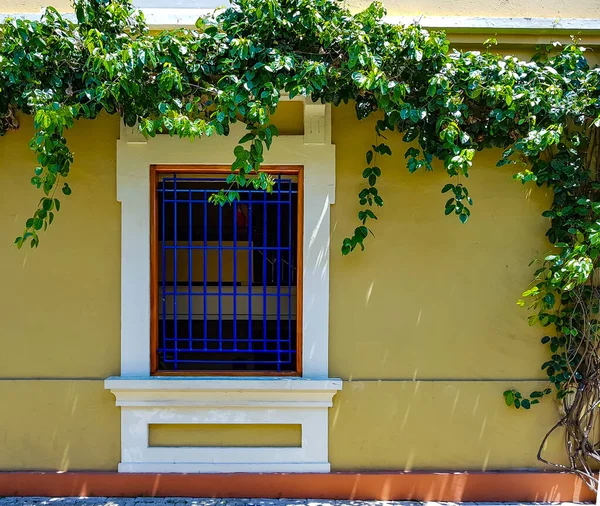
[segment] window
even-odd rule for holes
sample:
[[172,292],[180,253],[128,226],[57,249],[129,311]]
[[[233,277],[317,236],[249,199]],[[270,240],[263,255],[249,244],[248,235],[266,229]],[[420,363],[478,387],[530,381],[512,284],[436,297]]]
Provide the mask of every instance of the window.
[[206,166],[174,167],[166,165],[151,167],[152,216],[151,229],[152,244],[151,281],[151,369],[153,374],[299,375],[301,371],[301,287],[299,282],[302,265],[302,210],[297,203],[302,202],[301,167],[265,167],[274,179],[273,192],[245,187],[239,190],[240,199],[222,207],[208,202],[211,195],[230,186],[226,181],[230,166]]
[[[147,140],[136,130],[122,125],[117,148],[117,198],[121,203],[121,376],[106,379],[105,386],[114,394],[121,413],[121,472],[217,472],[328,472],[328,413],[334,394],[343,387],[341,380],[329,377],[328,351],[330,208],[335,199],[335,147],[331,143],[330,106],[309,102],[304,104],[304,135],[281,135],[265,154],[265,167],[278,182],[271,194],[242,192],[240,201],[220,208],[206,202],[208,196],[222,187],[229,172],[237,140],[247,132],[243,124],[232,124],[230,136],[214,136],[190,142],[163,134]],[[152,447],[148,441],[152,424],[301,425],[302,447]]]

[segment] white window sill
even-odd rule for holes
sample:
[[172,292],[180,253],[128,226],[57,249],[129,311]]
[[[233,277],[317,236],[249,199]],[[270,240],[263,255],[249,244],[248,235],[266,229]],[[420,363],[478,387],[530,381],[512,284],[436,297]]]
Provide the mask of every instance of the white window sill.
[[264,407],[268,406],[279,407],[331,407],[334,394],[342,388],[342,381],[338,379],[315,379],[280,377],[174,377],[149,376],[147,377],[111,377],[105,380],[105,388],[110,390],[115,395],[117,406],[205,406],[226,407],[245,406]]

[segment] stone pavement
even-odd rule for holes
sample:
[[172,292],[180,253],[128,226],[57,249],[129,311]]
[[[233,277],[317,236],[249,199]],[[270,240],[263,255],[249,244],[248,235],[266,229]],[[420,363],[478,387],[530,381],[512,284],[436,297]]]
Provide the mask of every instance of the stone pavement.
[[[250,499],[211,499],[171,497],[167,498],[151,498],[147,497],[127,498],[100,497],[94,498],[77,498],[59,497],[55,498],[43,497],[6,497],[0,499],[0,506],[457,506],[457,503],[403,501],[350,501],[338,500],[332,501],[320,500]],[[581,503],[531,503],[498,502],[458,503],[461,506],[538,506],[547,505],[574,506]]]

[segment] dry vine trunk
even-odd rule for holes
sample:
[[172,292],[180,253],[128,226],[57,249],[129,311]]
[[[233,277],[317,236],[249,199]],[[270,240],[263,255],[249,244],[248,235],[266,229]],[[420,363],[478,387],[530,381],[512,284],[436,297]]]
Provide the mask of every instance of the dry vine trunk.
[[[566,336],[567,342],[565,349],[568,357],[582,356],[577,366],[572,368],[570,381],[571,392],[560,401],[559,407],[561,418],[548,432],[541,443],[538,453],[538,459],[542,462],[576,474],[594,491],[599,489],[598,470],[600,466],[600,276],[600,266],[596,265],[588,283],[573,290],[574,311],[583,315],[582,319],[572,325],[578,332],[577,336]],[[589,142],[585,155],[585,166],[594,182],[600,182],[600,129],[589,122],[586,126],[589,130],[588,138]],[[564,442],[568,460],[568,464],[562,464],[545,459],[542,455],[549,438],[559,430],[564,430]]]

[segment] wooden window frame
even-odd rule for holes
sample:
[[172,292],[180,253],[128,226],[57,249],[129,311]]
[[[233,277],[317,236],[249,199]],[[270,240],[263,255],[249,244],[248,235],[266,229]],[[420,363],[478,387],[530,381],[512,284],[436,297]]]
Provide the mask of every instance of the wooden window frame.
[[300,165],[267,165],[261,166],[261,171],[269,174],[280,175],[296,175],[298,180],[297,207],[297,268],[298,272],[296,282],[296,366],[294,371],[279,372],[275,371],[164,371],[158,370],[158,303],[159,295],[158,284],[159,254],[157,188],[158,179],[161,174],[184,174],[207,175],[213,174],[224,175],[231,173],[231,165],[205,165],[201,164],[185,165],[152,164],[150,168],[150,297],[150,372],[151,376],[262,376],[269,377],[302,376],[303,340],[302,336],[303,320],[303,258],[304,236],[304,167]]

